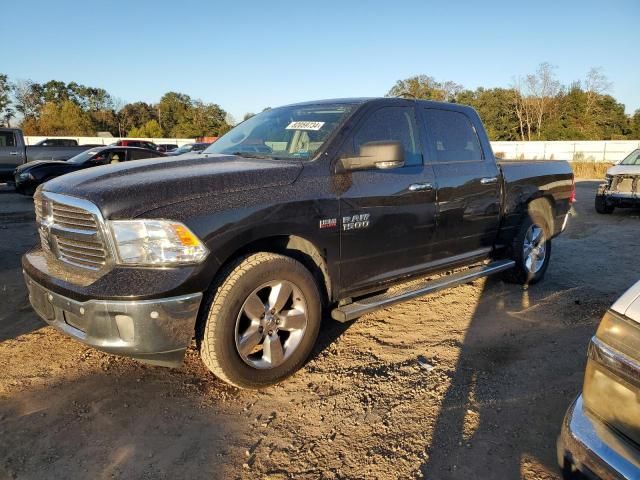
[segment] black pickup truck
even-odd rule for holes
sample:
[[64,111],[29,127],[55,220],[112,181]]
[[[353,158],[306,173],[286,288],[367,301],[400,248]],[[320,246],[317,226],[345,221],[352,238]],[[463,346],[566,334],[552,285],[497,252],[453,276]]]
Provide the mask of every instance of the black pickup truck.
[[78,145],[77,140],[63,139],[46,139],[32,146],[26,146],[22,130],[13,128],[0,128],[0,181],[4,181],[11,180],[17,167],[29,161],[42,160],[66,160],[90,148],[95,145]]
[[220,378],[242,388],[259,388],[279,382],[302,366],[314,346],[323,311],[342,322],[414,297],[499,272],[519,283],[535,283],[544,276],[551,256],[551,239],[565,228],[574,193],[573,172],[565,161],[496,162],[480,119],[473,109],[460,105],[391,98],[316,101],[267,110],[238,125],[201,154],[188,157],[157,159],[98,167],[65,175],[44,184],[34,196],[41,243],[23,256],[22,264],[33,307],[48,323],[71,336],[98,349],[161,365],[178,366],[194,336],[205,365]]

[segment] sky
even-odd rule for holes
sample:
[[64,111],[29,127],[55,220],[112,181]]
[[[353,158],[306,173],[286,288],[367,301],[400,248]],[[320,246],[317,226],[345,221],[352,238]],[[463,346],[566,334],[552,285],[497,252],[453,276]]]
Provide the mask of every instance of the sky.
[[41,83],[53,79],[105,88],[108,92],[126,102],[142,101],[157,102],[166,91],[177,91],[220,106],[240,121],[245,113],[304,100],[361,96],[384,96],[397,80],[422,73],[441,81],[450,80],[472,89],[479,87],[508,87],[516,77],[534,72],[541,61],[555,65],[558,78],[564,85],[584,78],[591,67],[601,67],[612,84],[609,93],[626,105],[627,114],[640,108],[640,51],[637,32],[640,19],[640,0],[578,1],[569,0],[505,1],[300,0],[296,1],[152,1],[22,0],[5,9],[2,20],[3,53],[0,57],[0,73],[8,74],[11,80],[28,79]]

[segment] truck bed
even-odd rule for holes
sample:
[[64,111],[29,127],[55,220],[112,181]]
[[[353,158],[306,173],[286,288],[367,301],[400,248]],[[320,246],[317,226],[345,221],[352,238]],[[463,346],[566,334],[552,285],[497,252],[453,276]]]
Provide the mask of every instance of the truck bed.
[[501,238],[511,238],[510,233],[517,225],[526,205],[522,200],[527,198],[544,197],[548,198],[553,208],[554,217],[559,221],[554,222],[554,233],[558,233],[562,223],[560,219],[569,211],[573,188],[573,173],[570,165],[567,161],[555,160],[498,160],[497,164],[502,173],[504,194],[503,207],[503,220],[501,232]]

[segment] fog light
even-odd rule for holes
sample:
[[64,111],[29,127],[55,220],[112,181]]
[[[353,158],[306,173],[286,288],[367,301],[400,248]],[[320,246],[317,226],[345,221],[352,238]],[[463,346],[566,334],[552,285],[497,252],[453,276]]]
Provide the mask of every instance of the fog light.
[[117,314],[115,317],[115,322],[116,322],[120,338],[126,342],[133,342],[134,338],[134,327],[133,318],[127,315]]

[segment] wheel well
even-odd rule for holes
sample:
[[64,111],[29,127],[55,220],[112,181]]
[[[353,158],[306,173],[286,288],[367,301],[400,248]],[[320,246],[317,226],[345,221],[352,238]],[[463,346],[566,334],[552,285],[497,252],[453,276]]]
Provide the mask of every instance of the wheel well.
[[527,205],[527,213],[530,217],[533,212],[540,215],[544,218],[550,231],[545,233],[548,235],[552,235],[555,230],[554,221],[555,223],[555,201],[547,196],[543,196],[531,200]]
[[288,256],[300,262],[312,273],[320,291],[323,306],[327,306],[330,302],[332,297],[331,283],[328,270],[325,259],[326,253],[324,255],[309,241],[301,237],[293,235],[280,235],[282,236],[267,237],[250,243],[242,247],[236,251],[226,260],[225,264],[221,267],[220,271],[224,271],[225,266],[240,256],[246,255],[259,252],[267,252],[280,254]]

